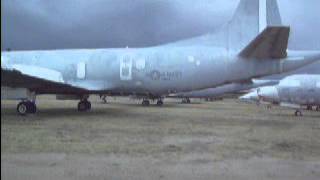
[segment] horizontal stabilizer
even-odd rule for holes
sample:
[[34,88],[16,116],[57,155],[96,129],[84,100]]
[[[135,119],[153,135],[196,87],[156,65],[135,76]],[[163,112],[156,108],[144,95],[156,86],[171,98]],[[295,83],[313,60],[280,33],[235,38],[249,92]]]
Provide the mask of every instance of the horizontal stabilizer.
[[280,26],[276,27],[268,27],[262,32],[246,47],[241,51],[239,55],[244,58],[253,59],[279,59],[287,57],[287,52],[286,52],[288,45],[288,41],[289,37],[290,29],[291,28],[283,26]]

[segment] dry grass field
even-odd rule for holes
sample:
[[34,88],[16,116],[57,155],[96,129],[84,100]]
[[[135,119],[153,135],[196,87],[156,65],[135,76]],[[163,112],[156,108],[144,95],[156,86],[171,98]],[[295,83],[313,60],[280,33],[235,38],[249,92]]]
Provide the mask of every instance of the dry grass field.
[[234,99],[227,99],[215,102],[203,102],[195,101],[191,104],[180,104],[178,99],[166,99],[163,108],[152,105],[148,107],[142,107],[139,102],[125,98],[109,99],[109,104],[102,104],[98,98],[92,96],[91,100],[93,109],[89,112],[76,112],[77,101],[56,101],[54,96],[40,96],[37,102],[38,114],[20,117],[15,113],[16,102],[8,101],[1,101],[1,179],[40,179],[133,179],[140,180],[147,179],[166,179],[170,180],[179,179],[283,179],[320,179],[320,112],[304,112],[304,117],[295,117],[292,110],[276,107],[269,109],[241,103]]

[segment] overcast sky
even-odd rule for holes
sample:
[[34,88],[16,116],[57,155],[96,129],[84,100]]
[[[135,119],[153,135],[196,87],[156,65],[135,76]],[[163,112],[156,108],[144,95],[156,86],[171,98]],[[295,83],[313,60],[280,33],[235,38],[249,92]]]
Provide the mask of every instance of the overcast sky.
[[[16,50],[79,48],[136,47],[149,46],[178,40],[203,34],[214,30],[231,17],[239,1],[240,0],[1,0],[1,50],[9,48]],[[290,42],[290,48],[295,49],[320,49],[320,18],[319,14],[320,0],[278,0],[282,17],[284,24],[291,25],[292,31]]]

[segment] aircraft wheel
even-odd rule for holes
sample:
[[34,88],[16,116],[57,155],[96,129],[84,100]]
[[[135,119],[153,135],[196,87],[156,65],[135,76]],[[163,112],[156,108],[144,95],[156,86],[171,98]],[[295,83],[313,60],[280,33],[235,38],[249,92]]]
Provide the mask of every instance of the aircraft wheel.
[[150,101],[148,100],[143,100],[142,103],[143,106],[149,106],[150,105]]
[[302,112],[300,110],[296,110],[295,112],[295,116],[302,116]]
[[163,105],[163,101],[162,100],[158,100],[157,103],[158,106],[162,106]]
[[78,104],[78,111],[83,112],[83,111],[87,111],[91,109],[91,103],[90,102],[85,100],[86,101],[80,101]]
[[17,112],[21,115],[25,115],[29,113],[36,113],[37,110],[36,105],[34,102],[28,101],[22,101],[24,102],[20,102],[17,106]]
[[26,115],[28,112],[28,107],[27,102],[20,102],[17,106],[17,112],[21,115]]

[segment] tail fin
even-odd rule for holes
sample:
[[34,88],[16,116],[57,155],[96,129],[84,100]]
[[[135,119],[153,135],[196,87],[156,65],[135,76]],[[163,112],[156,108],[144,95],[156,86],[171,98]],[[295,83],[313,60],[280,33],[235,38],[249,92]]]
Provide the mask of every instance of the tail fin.
[[227,33],[227,41],[228,49],[235,50],[233,51],[238,51],[242,49],[261,32],[268,26],[282,26],[280,14],[277,2],[277,0],[241,0],[234,15],[230,22],[224,27],[227,28],[222,30]]

